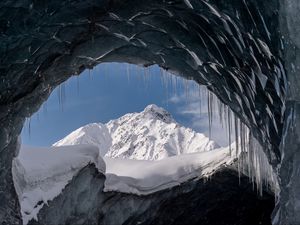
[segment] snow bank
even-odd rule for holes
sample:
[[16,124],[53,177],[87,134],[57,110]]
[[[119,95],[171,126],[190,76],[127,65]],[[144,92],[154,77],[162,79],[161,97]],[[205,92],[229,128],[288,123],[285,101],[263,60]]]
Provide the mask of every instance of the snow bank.
[[21,212],[23,219],[23,224],[27,224],[32,218],[37,219],[37,215],[39,211],[48,201],[52,200],[61,193],[64,188],[69,182],[82,168],[91,163],[95,164],[100,172],[105,173],[105,163],[99,155],[99,150],[97,147],[90,145],[78,145],[74,146],[53,147],[47,148],[35,148],[22,146],[18,157],[13,160],[13,173],[14,183],[19,199],[21,207]]
[[212,174],[217,169],[222,165],[227,165],[231,164],[234,158],[229,155],[229,148],[221,148],[207,152],[194,153],[175,156],[156,161],[152,161],[110,158],[104,157],[107,168],[104,192],[113,191],[136,194],[139,195],[145,195],[149,194],[178,185],[191,179],[208,176]]
[[[106,169],[105,191],[115,191],[140,195],[146,195],[178,185],[190,179],[207,176],[223,164],[230,164],[235,157],[230,157],[228,148],[221,148],[214,142],[204,135],[182,126],[175,121],[167,111],[155,105],[149,105],[140,113],[127,114],[106,124],[96,123],[89,124],[74,131],[63,139],[57,142],[51,148],[42,148],[22,147],[19,156],[13,161],[13,170],[14,182],[19,199],[23,218],[23,223],[27,224],[32,218],[37,219],[37,214],[44,204],[58,196],[74,176],[84,167],[90,163],[94,163],[101,173],[105,173],[105,163]],[[104,161],[102,158],[105,154]]]
[[37,219],[37,214],[42,207],[61,193],[64,188],[81,169],[90,163],[94,163],[101,173],[106,173],[106,178],[104,191],[114,191],[142,195],[146,195],[178,185],[191,179],[204,177],[210,175],[222,165],[230,165],[235,157],[230,157],[228,148],[220,148],[215,150],[196,153],[184,154],[155,161],[112,158],[105,157],[103,160],[99,153],[98,147],[90,145],[75,145],[69,146],[42,148],[22,147],[19,156],[13,160],[13,174],[15,187],[20,201],[23,223],[26,224],[32,219]]

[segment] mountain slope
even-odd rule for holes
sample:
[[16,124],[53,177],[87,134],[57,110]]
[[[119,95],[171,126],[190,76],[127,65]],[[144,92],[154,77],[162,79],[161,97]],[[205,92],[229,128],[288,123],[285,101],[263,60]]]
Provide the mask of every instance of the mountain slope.
[[118,119],[110,121],[107,125],[109,131],[112,137],[112,145],[106,156],[114,158],[124,158],[144,160],[156,160],[171,156],[178,155],[185,153],[189,153],[212,150],[213,149],[219,147],[215,142],[211,141],[205,136],[202,134],[197,133],[190,129],[182,126],[175,122],[175,121],[167,111],[155,105],[148,105],[143,112],[128,114]]
[[92,123],[90,124],[89,124],[79,128],[72,132],[64,138],[57,142],[52,145],[54,146],[75,145],[83,144],[94,145],[98,147],[100,152],[100,155],[103,156],[105,155],[107,151],[110,147],[112,142],[111,137],[106,126],[106,125],[99,123]]
[[143,160],[157,160],[172,156],[196,152],[209,151],[219,147],[216,143],[210,140],[204,134],[198,133],[189,128],[186,128],[177,123],[167,111],[155,105],[149,105],[141,113],[130,113],[111,121],[104,125],[100,123],[89,124],[76,130],[61,140],[55,143],[54,146],[82,144],[91,144],[99,147],[101,156],[105,156],[113,158],[123,158]]

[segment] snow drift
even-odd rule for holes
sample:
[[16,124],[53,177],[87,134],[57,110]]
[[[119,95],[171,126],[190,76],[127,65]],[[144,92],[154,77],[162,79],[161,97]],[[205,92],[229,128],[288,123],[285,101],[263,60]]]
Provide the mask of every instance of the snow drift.
[[191,179],[207,177],[211,175],[212,173],[223,165],[229,165],[233,162],[234,158],[229,155],[229,148],[221,148],[207,152],[193,153],[175,156],[156,161],[150,161],[126,159],[114,159],[106,157],[104,159],[106,163],[107,167],[105,185],[104,191],[114,191],[142,195],[146,195],[165,189],[174,187]]
[[52,200],[61,193],[64,188],[81,169],[87,165],[93,163],[97,167],[100,172],[105,173],[105,164],[103,160],[99,155],[99,150],[97,147],[90,145],[77,145],[75,146],[68,146],[44,148],[35,148],[22,146],[18,157],[13,160],[13,166],[12,170],[15,188],[17,192],[21,208],[21,212],[23,219],[23,223],[26,224],[31,218],[36,218],[38,212],[47,202]]
[[42,207],[61,193],[65,187],[80,170],[89,164],[93,163],[99,171],[106,176],[104,188],[105,192],[114,191],[140,195],[146,195],[181,184],[191,179],[201,178],[209,176],[216,170],[222,166],[231,164],[235,157],[229,154],[229,148],[221,148],[214,142],[202,134],[197,133],[178,124],[167,111],[154,105],[149,105],[143,112],[127,114],[119,119],[113,120],[105,124],[97,123],[89,124],[76,130],[63,139],[55,143],[52,147],[42,148],[22,147],[19,156],[14,159],[13,166],[14,182],[20,202],[23,219],[23,223],[27,224],[31,219],[37,219],[37,214]]

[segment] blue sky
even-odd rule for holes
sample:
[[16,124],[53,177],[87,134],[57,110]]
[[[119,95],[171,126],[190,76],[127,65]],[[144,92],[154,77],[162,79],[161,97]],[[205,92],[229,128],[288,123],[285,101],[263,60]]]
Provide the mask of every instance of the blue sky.
[[[199,95],[199,86],[192,81],[187,81],[181,78],[177,78],[173,75],[171,75],[155,66],[146,69],[133,65],[117,63],[101,64],[89,71],[85,71],[79,76],[72,77],[61,86],[55,89],[47,101],[36,114],[34,114],[30,120],[30,127],[29,125],[29,119],[22,130],[22,143],[26,145],[43,146],[48,146],[59,140],[74,130],[86,124],[94,122],[100,122],[104,123],[130,112],[137,112],[142,111],[148,104],[156,104],[168,110],[177,121],[185,126],[208,135],[207,97],[203,91]],[[216,140],[220,145],[227,145],[227,138],[224,130],[216,117],[213,122],[212,131],[212,139]]]

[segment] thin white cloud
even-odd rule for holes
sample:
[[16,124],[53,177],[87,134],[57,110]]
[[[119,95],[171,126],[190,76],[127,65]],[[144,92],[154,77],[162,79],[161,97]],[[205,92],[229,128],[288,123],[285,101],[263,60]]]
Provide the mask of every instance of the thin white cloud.
[[[209,136],[209,128],[208,105],[208,99],[206,94],[199,95],[199,90],[194,88],[189,91],[188,95],[183,93],[179,94],[175,94],[169,98],[169,102],[176,107],[176,114],[181,116],[188,120],[189,126],[190,127],[198,132],[204,133],[207,136]],[[211,129],[211,136],[212,140],[216,141],[219,145],[224,146],[228,146],[228,136],[227,131],[220,121],[217,107],[213,107],[213,115]]]
[[180,97],[176,94],[174,94],[174,95],[170,97],[169,102],[172,103],[179,103],[181,101]]

